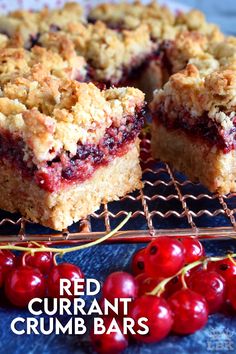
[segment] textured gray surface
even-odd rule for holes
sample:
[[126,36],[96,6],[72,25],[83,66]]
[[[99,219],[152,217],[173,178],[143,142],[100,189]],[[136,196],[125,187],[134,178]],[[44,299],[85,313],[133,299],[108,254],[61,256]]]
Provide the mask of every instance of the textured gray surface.
[[[234,332],[236,325],[236,316],[232,313],[212,315],[206,327],[202,330],[193,335],[184,337],[171,335],[165,340],[159,343],[152,345],[142,345],[132,344],[124,354],[150,354],[152,353],[165,354],[169,352],[179,354],[197,353],[202,354],[214,352],[214,354],[231,353],[236,353],[236,336]],[[39,336],[33,335],[28,336],[26,335],[18,337],[10,332],[10,323],[13,318],[20,316],[25,317],[29,316],[29,312],[13,309],[6,306],[0,309],[1,322],[0,323],[0,353],[8,352],[14,354],[21,354],[25,353],[36,354],[41,353],[47,354],[56,353],[60,354],[73,353],[90,353],[92,352],[86,337],[62,335]],[[122,269],[129,270],[129,265],[133,252],[144,245],[140,245],[128,244],[126,245],[102,245],[79,252],[67,255],[64,259],[79,265],[83,269],[87,277],[94,277],[101,281],[111,272]],[[208,255],[223,254],[229,250],[236,251],[236,245],[234,241],[205,242]],[[213,337],[214,331],[218,331],[217,340]],[[225,335],[225,330],[229,331],[231,336]],[[217,350],[215,346],[221,346],[221,350]]]

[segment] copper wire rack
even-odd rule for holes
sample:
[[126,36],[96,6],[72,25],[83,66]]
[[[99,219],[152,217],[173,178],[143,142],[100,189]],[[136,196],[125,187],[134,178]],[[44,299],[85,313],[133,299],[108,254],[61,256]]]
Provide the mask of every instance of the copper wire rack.
[[189,235],[201,238],[211,238],[216,239],[228,237],[236,237],[236,222],[235,218],[236,208],[236,193],[226,195],[211,194],[202,185],[193,183],[184,176],[174,170],[166,163],[154,161],[151,156],[150,149],[150,134],[142,134],[141,141],[141,163],[143,174],[143,188],[120,199],[120,201],[105,204],[97,211],[84,219],[59,233],[55,231],[32,223],[17,215],[1,211],[0,216],[0,242],[9,242],[18,243],[29,241],[44,241],[50,243],[75,243],[91,241],[104,235],[115,227],[132,211],[132,216],[123,229],[108,241],[113,242],[144,242],[161,235]]

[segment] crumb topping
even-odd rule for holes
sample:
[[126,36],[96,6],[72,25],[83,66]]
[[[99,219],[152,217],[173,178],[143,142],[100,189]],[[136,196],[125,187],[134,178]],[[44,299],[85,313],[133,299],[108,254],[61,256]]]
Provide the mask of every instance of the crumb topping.
[[101,4],[92,9],[88,17],[93,20],[99,20],[103,21],[112,27],[130,29],[134,29],[143,24],[148,25],[150,31],[153,39],[157,40],[166,39],[174,39],[175,35],[181,31],[197,31],[208,36],[212,40],[218,37],[220,32],[217,26],[207,22],[203,13],[197,10],[192,10],[186,13],[180,12],[175,15],[165,6],[161,6],[155,1],[145,4],[140,1],[135,1],[130,3],[126,2]]
[[169,110],[171,117],[171,110],[173,111],[185,109],[190,112],[192,117],[201,117],[206,111],[211,119],[216,121],[221,125],[223,129],[231,129],[233,126],[233,119],[235,116],[234,112],[236,111],[236,72],[230,69],[220,68],[203,77],[197,67],[189,63],[184,70],[171,76],[169,80],[161,90],[155,92],[153,101],[150,106],[154,112],[160,104],[164,105],[164,109],[167,113]]
[[90,11],[89,17],[94,20],[100,20],[115,28],[132,29],[136,29],[141,25],[146,24],[151,31],[152,37],[158,39],[163,24],[174,25],[175,20],[174,16],[170,10],[165,6],[160,6],[157,2],[153,1],[147,5],[145,5],[140,1],[135,1],[132,3],[125,2],[115,3],[108,3],[99,5]]
[[113,122],[118,125],[124,122],[128,116],[132,115],[141,109],[144,103],[144,94],[137,89],[131,88],[113,88],[103,91],[98,88],[93,84],[81,83],[71,80],[63,80],[48,74],[39,67],[33,67],[30,73],[20,77],[15,78],[3,86],[0,101],[0,127],[22,137],[26,145],[26,159],[31,153],[34,163],[39,164],[44,161],[51,161],[62,149],[68,151],[72,156],[76,154],[77,146],[77,142],[86,143],[97,143],[103,136],[106,130]]
[[55,29],[62,28],[72,21],[77,22],[84,21],[84,15],[82,7],[77,3],[70,2],[72,3],[66,3],[62,8],[58,9],[52,9],[45,8],[40,11],[20,10],[15,11],[11,12],[6,15],[0,15],[0,32],[5,33],[12,38],[16,35],[20,35],[26,47],[30,46],[30,41],[37,37],[38,33],[48,31]]
[[125,30],[118,32],[109,28],[102,22],[99,21],[94,24],[85,25],[72,23],[64,28],[64,30],[54,33],[46,33],[41,36],[39,40],[42,45],[53,50],[61,54],[66,53],[71,50],[76,50],[77,53],[84,56],[92,68],[92,76],[94,80],[109,82],[116,85],[122,78],[124,71],[128,71],[142,63],[144,59],[156,49],[157,45],[152,42],[150,36],[147,26],[143,25],[136,29],[131,31]]
[[110,81],[114,83],[118,82],[122,77],[124,70],[131,70],[132,68],[141,64],[145,57],[154,51],[155,47],[150,38],[146,24],[133,31],[126,30],[119,32],[109,29],[107,27],[103,22],[96,22],[94,26],[91,29],[91,36],[87,46],[85,57],[95,70],[95,79],[100,80]]
[[54,52],[38,46],[34,46],[31,51],[29,51],[22,48],[4,48],[0,50],[0,85],[6,83],[14,77],[28,73],[34,65],[41,65],[45,71],[60,78],[76,79],[83,81],[86,75],[86,63],[84,58],[76,55],[75,51],[68,52],[65,57]]

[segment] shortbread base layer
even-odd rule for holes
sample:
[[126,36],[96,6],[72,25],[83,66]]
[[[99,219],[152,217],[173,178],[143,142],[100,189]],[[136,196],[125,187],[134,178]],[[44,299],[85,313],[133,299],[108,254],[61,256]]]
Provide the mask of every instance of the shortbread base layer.
[[233,150],[225,154],[214,146],[212,148],[203,140],[190,138],[183,132],[179,130],[172,131],[165,128],[162,124],[153,121],[152,132],[152,140],[151,144],[153,157],[169,163],[173,168],[185,174],[188,178],[194,182],[200,182],[210,190],[208,191],[224,194],[236,191],[236,152]]
[[43,190],[32,181],[22,177],[19,171],[15,170],[9,163],[5,162],[0,164],[0,208],[12,212],[20,212],[25,218],[56,230],[63,230],[74,222],[76,222],[90,214],[98,209],[102,203],[117,200],[122,196],[142,186],[141,180],[141,169],[139,163],[139,141],[137,138],[135,143],[130,144],[128,152],[124,155],[116,158],[106,166],[98,168],[91,178],[80,184],[74,184],[56,192],[50,193]]

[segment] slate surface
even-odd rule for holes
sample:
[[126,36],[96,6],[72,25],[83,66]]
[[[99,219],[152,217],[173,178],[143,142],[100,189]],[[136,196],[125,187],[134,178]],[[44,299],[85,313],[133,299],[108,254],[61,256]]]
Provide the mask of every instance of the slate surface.
[[[124,354],[147,354],[156,353],[160,354],[173,353],[180,354],[195,353],[204,354],[213,352],[214,354],[231,353],[236,353],[236,335],[234,331],[236,327],[236,314],[230,313],[224,313],[211,316],[207,325],[204,329],[191,336],[180,337],[171,335],[166,340],[154,345],[131,345]],[[17,336],[10,331],[10,323],[16,317],[31,317],[27,311],[14,309],[4,305],[0,310],[0,353],[21,354],[25,353],[32,354],[47,354],[56,353],[60,354],[73,353],[92,353],[86,335],[82,339],[78,336],[60,335],[27,335]],[[120,245],[102,245],[72,254],[66,255],[65,260],[80,265],[84,271],[87,277],[93,277],[102,281],[110,272],[122,269],[129,270],[129,266],[130,260],[134,251],[143,246],[142,244],[136,245],[132,244],[126,245],[122,244]],[[206,241],[205,244],[208,254],[223,254],[229,250],[236,251],[236,244],[232,241],[218,241],[210,242]]]

